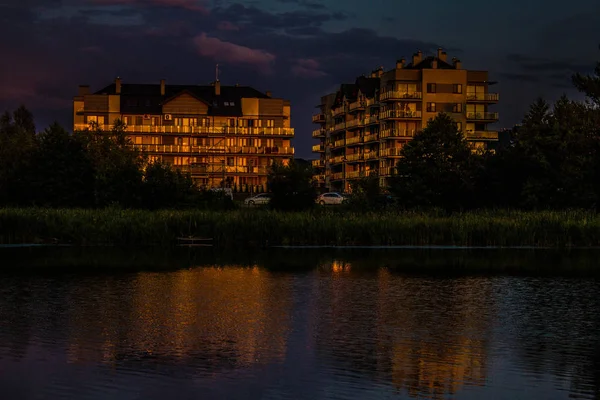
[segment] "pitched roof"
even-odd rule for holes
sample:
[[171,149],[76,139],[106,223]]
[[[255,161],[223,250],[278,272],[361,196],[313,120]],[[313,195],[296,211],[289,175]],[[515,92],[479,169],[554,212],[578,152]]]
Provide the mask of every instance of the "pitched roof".
[[[183,85],[165,85],[165,96],[160,95],[160,84],[121,84],[121,111],[135,113],[161,113],[163,103],[180,94],[186,92],[210,105],[209,106],[209,115],[230,116],[237,116],[242,115],[241,104],[241,98],[270,98],[267,95],[249,86],[220,86],[220,95],[215,95],[215,86]],[[113,83],[94,93],[97,94],[116,94],[116,85]]]
[[457,69],[453,65],[446,62],[442,60],[437,57],[431,56],[426,57],[420,62],[415,65],[411,63],[406,66],[405,69],[431,69],[433,61],[437,60],[438,64],[437,69]]
[[374,97],[375,93],[380,87],[380,78],[373,78],[362,76],[357,78],[356,84],[360,90],[366,97],[370,98]]

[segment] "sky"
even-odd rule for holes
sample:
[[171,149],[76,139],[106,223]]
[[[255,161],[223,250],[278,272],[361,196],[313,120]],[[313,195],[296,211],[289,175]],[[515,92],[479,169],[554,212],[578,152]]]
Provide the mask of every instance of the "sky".
[[208,84],[215,80],[215,65],[219,63],[221,83],[247,85],[292,101],[292,127],[296,128],[295,144],[297,157],[313,158],[310,148],[313,143],[311,118],[322,95],[332,92],[342,83],[353,83],[355,78],[381,66],[389,71],[401,57],[408,59],[418,50],[433,55],[438,47],[446,49],[449,58],[458,57],[466,69],[489,70],[491,79],[499,82],[492,90],[500,93],[500,103],[493,109],[501,114],[496,128],[508,128],[519,122],[533,100],[541,96],[552,102],[564,93],[576,99],[582,97],[571,87],[570,76],[575,72],[590,73],[600,57],[600,2],[596,0],[428,0],[254,0],[0,0],[0,112],[13,109],[23,104],[33,111],[39,130],[56,121],[70,128],[72,121],[72,99],[81,84],[88,84],[96,91],[120,77],[124,83],[158,83],[162,78],[173,84]]

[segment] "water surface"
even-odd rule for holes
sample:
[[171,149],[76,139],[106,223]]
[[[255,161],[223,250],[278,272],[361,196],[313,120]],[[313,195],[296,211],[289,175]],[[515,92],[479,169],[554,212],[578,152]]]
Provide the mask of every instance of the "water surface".
[[438,398],[473,399],[559,399],[600,397],[600,287],[595,270],[597,253],[501,252],[397,251],[380,253],[284,251],[250,255],[220,255],[182,251],[163,255],[147,250],[38,249],[0,254],[4,263],[0,278],[0,389],[5,399],[386,399]]

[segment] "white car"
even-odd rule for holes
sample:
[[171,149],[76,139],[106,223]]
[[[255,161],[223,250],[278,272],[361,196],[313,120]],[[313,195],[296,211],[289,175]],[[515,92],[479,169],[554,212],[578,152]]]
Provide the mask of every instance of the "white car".
[[328,193],[326,193],[319,195],[316,201],[320,204],[323,205],[338,205],[343,203],[345,199],[342,195],[336,192],[332,192]]
[[264,194],[259,194],[245,199],[244,204],[249,206],[260,205],[265,205],[269,203],[271,199],[271,194],[267,193],[262,193]]

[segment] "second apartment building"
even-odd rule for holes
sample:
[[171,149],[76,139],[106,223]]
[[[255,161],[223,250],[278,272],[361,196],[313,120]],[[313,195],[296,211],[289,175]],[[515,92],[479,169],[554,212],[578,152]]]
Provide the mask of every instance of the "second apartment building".
[[475,148],[485,148],[498,140],[498,132],[488,127],[499,120],[498,113],[489,109],[500,100],[498,94],[490,92],[490,86],[495,83],[488,80],[488,71],[471,71],[463,69],[460,61],[456,59],[448,61],[447,54],[439,48],[436,56],[424,56],[421,51],[414,54],[410,63],[403,59],[397,61],[395,68],[386,72],[381,68],[366,76],[358,77],[354,84],[342,84],[338,92],[321,97],[320,112],[312,116],[312,121],[320,126],[311,135],[320,142],[312,148],[320,157],[312,162],[317,172],[316,177],[322,187],[329,190],[348,191],[351,181],[368,175],[375,170],[380,177],[382,185],[386,185],[400,155],[400,149],[439,112],[447,112],[457,123],[458,127]]

